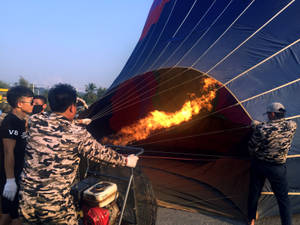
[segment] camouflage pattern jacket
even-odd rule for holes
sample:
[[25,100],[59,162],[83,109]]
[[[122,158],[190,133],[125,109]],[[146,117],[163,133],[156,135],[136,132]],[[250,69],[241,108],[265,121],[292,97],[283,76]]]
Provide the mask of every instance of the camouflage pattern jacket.
[[278,120],[273,120],[264,123],[260,123],[254,127],[254,131],[248,145],[249,150],[251,155],[254,155],[257,159],[273,163],[282,164],[286,162],[287,155],[291,145],[293,137],[296,131],[297,126],[296,122],[292,121],[288,121],[284,119],[280,119]]
[[70,188],[75,178],[78,168],[80,159],[79,156],[80,154],[96,162],[105,161],[117,165],[126,166],[126,157],[123,156],[97,142],[85,128],[78,126],[64,118],[63,116],[53,113],[49,114],[45,113],[40,113],[30,117],[28,124],[29,128],[28,133],[28,140],[25,153],[25,163],[23,171],[21,175],[21,192],[24,191],[29,194],[36,195],[36,193],[44,193],[63,196],[67,196],[70,192]]

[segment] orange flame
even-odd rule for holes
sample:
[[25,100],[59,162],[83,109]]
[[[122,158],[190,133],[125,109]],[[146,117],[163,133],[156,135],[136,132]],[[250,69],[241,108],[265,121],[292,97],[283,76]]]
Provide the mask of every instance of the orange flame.
[[201,96],[197,98],[194,93],[188,95],[193,99],[189,100],[184,103],[180,110],[173,113],[155,110],[149,113],[146,117],[141,119],[133,124],[122,128],[117,134],[109,137],[104,137],[102,140],[103,143],[111,143],[115,145],[125,145],[131,142],[145,139],[152,133],[156,130],[172,127],[182,123],[188,121],[195,115],[199,114],[201,110],[211,111],[213,107],[211,102],[215,98],[216,94],[216,89],[208,90],[215,86],[218,82],[211,78],[205,78],[204,83],[203,90],[208,92]]

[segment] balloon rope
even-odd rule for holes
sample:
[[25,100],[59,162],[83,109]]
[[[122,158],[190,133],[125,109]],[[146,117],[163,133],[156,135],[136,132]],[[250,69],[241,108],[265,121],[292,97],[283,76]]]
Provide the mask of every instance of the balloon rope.
[[177,0],[175,0],[174,5],[173,3],[172,9],[164,25],[164,26],[159,35],[156,39],[156,41],[153,47],[151,48],[150,53],[148,53],[146,58],[142,60],[144,61],[143,62],[142,65],[139,65],[139,68],[135,75],[141,74],[140,73],[140,71],[151,55],[153,51],[157,45],[157,44],[159,41],[168,23],[172,15],[176,4],[177,4]]
[[[146,142],[141,144],[129,144],[132,146],[139,146],[143,145],[143,146],[152,144],[166,142],[170,141],[177,140],[187,139],[195,137],[204,136],[222,133],[226,133],[227,132],[241,130],[251,128],[251,125],[246,125],[248,126],[244,126],[236,128],[227,129],[219,130],[208,132],[201,133],[199,134],[184,136],[173,138],[165,139],[161,139],[157,141],[150,142]],[[295,115],[297,116],[287,117],[286,116],[285,120],[289,120],[297,118],[300,118],[300,115]],[[166,130],[163,131],[164,132],[157,133],[153,135],[148,136],[147,138],[153,137],[166,132]],[[289,158],[293,158],[300,157],[300,155],[290,155],[286,157]],[[194,123],[194,121],[203,119],[206,117],[204,117],[197,119],[193,120]],[[175,127],[172,127],[172,128],[167,130],[168,131],[169,131],[173,128],[173,130]],[[216,156],[214,155],[207,155],[210,156]],[[191,121],[190,121],[186,123],[193,122]],[[219,111],[221,111],[220,109]],[[137,142],[136,140],[135,142]],[[133,141],[132,143],[134,143]],[[169,151],[168,153],[170,153]],[[215,112],[214,113],[215,115]],[[197,157],[197,154],[196,155]]]
[[[151,39],[153,34],[154,34],[155,28],[151,31],[151,33],[145,44],[142,46],[143,48],[140,53],[134,61],[134,63],[131,67],[130,70],[127,71],[127,74],[132,74],[133,68],[135,68],[144,52],[147,46]],[[135,76],[130,76],[133,77]],[[129,63],[128,61],[127,63]]]
[[[135,63],[132,67],[131,65],[131,70],[127,72],[128,74],[132,72],[131,71],[133,70],[134,67],[135,69],[136,65],[138,62],[141,56],[142,54],[143,56],[143,53],[148,45],[149,41],[151,38],[154,32],[151,32],[151,36],[150,37],[147,41],[147,42],[144,46],[142,51],[139,56],[135,61]],[[98,100],[100,100],[112,93],[116,91],[116,89],[113,89],[107,93]],[[170,15],[173,11],[174,7],[176,3],[176,1],[173,6],[172,11],[171,10]],[[165,24],[164,28],[165,27],[168,21],[167,20]],[[169,17],[170,17],[169,15],[168,19],[169,21]],[[161,32],[160,37],[162,33],[163,32]],[[129,84],[128,82],[127,84]],[[109,109],[108,107],[107,109]],[[105,109],[104,111],[106,111]],[[126,68],[126,65],[125,66]]]
[[[178,152],[168,152],[158,151],[160,152],[154,151],[148,151],[147,149],[147,153],[153,153],[166,154],[170,155],[168,157],[162,156],[142,156],[142,158],[165,159],[179,159],[178,157],[172,156],[173,155],[179,155],[185,158],[179,158],[181,159],[179,160],[188,161],[214,161],[218,159],[232,159],[247,160],[250,158],[246,156],[242,157],[244,156],[225,155],[220,155],[202,154],[198,154]],[[287,159],[297,158],[300,158],[300,154],[295,154],[293,155],[289,155],[288,154]],[[204,158],[200,159],[194,158],[196,157],[205,157],[205,160]],[[140,145],[130,145],[133,146],[142,146]],[[192,158],[187,158],[185,157],[194,157]],[[148,143],[144,144],[147,145]]]
[[[199,57],[194,64],[196,64],[202,57],[202,56],[208,52],[210,48],[214,46],[220,39],[232,26],[247,10],[252,4],[255,0],[253,0],[242,12],[234,21],[225,31],[206,51],[206,52]],[[190,13],[192,9],[197,1],[195,1],[190,9],[188,13],[176,31],[173,36],[174,37],[177,33],[184,22]],[[163,50],[152,65],[149,67],[153,67],[152,66],[168,46],[171,43],[169,41],[167,45],[167,46],[165,46]],[[103,112],[107,112],[108,109],[109,111],[109,107],[106,108],[100,112],[98,113],[102,114]],[[120,97],[116,102],[115,100],[115,105],[118,105],[120,101],[118,100],[122,98]],[[128,103],[128,102],[124,103],[122,104],[124,105]],[[199,21],[196,26],[195,25],[194,30],[197,25],[198,25]],[[205,17],[203,16],[200,21]],[[205,12],[207,13],[209,10],[209,9]],[[213,1],[213,3],[211,6],[215,3]],[[152,52],[154,49],[153,47]],[[190,35],[192,33],[191,31]],[[125,95],[121,96],[124,97],[124,96]],[[199,41],[198,39],[198,41],[197,44]],[[150,53],[148,56],[149,57]],[[129,100],[129,95],[128,98]],[[140,83],[142,83],[141,81]],[[156,43],[157,45],[157,42]]]
[[[226,56],[219,62],[205,73],[209,73],[212,70],[218,65],[222,62],[234,52],[246,42],[252,37],[260,30],[264,27],[280,14],[282,12],[290,5],[295,1],[293,0],[287,5],[273,16],[269,21],[262,26],[250,36],[237,47]],[[268,60],[273,57],[274,57],[274,55],[270,57],[269,57],[261,62],[257,65],[247,70],[247,72],[248,72],[253,69],[259,65],[260,65]],[[287,48],[298,42],[297,40],[296,42],[295,42],[281,50],[276,54],[278,54],[283,51]],[[246,73],[244,72],[238,75],[236,76],[239,77]],[[122,103],[122,106],[127,104],[128,102],[129,101]],[[109,113],[106,109],[105,111],[105,115],[107,115]],[[236,79],[237,78],[235,78],[230,81],[225,84],[227,84]],[[94,116],[93,118],[95,119],[99,117],[98,116]],[[131,98],[131,100],[129,102],[133,100]],[[101,115],[100,117],[102,117],[102,113]]]
[[[251,35],[233,50],[222,59],[216,64],[207,71],[206,73],[210,73],[213,70],[231,55],[244,44],[250,39],[257,33],[267,25],[280,14],[292,4],[296,0],[293,0],[290,2],[283,8],[278,12],[262,26]],[[175,50],[165,61],[166,61],[175,54],[176,51],[182,46],[184,42],[193,32],[197,26],[202,20],[206,15],[212,6],[214,5],[215,1],[210,5],[210,6],[203,16],[198,22],[190,33],[183,41]],[[113,92],[117,90],[116,89],[112,89],[112,90],[106,93],[101,99],[107,96]],[[201,56],[196,60],[196,64],[198,61],[200,60],[198,59],[203,57]],[[145,44],[143,51],[141,52],[144,52],[146,45]],[[250,5],[248,5],[246,9],[249,8]],[[136,60],[136,64],[138,61],[139,60]],[[133,67],[134,67],[137,65],[135,64]],[[244,13],[245,9],[244,11],[241,13]],[[237,18],[236,20],[233,22],[236,22]],[[252,3],[253,2],[249,3],[252,4]],[[240,17],[240,16],[241,15],[237,16]],[[224,31],[227,32],[227,31],[228,30]],[[151,36],[153,34],[152,32]],[[221,34],[224,35],[224,34],[225,33]],[[159,58],[158,56],[157,60]],[[148,41],[150,40],[149,38]],[[214,42],[213,45],[215,44]],[[205,54],[207,53],[206,51]]]
[[296,116],[287,117],[286,119],[288,120],[300,118],[300,115],[296,115]]
[[[127,100],[126,105],[127,106],[116,108],[114,110],[114,112],[116,112],[124,109],[133,105],[144,101],[156,95],[159,95],[172,89],[180,86],[186,83],[199,79],[200,76],[197,76],[197,77],[190,80],[184,82],[178,85],[171,87],[153,95],[147,97],[139,101],[133,102],[131,104],[127,104],[128,102]],[[258,97],[274,91],[290,85],[299,81],[299,79],[297,79],[293,81],[283,85],[277,87],[270,90],[249,98],[243,100],[238,103],[237,104],[240,104],[248,101]],[[93,117],[90,119],[94,120],[99,119],[99,118],[109,114],[112,112],[107,112],[107,113],[99,115],[97,114]],[[216,89],[216,92],[220,90],[220,89],[224,87],[224,85],[223,85]],[[230,107],[237,105],[235,104],[231,106],[228,106]],[[228,107],[226,108],[224,108],[224,110],[228,108]],[[219,109],[218,113],[220,111]],[[210,115],[211,114],[207,115],[210,116]]]
[[175,66],[181,63],[185,56],[187,56],[193,49],[202,39],[210,30],[215,24],[224,13],[231,4],[234,1],[232,0],[231,0],[222,11],[212,23],[206,30],[192,46],[189,50],[185,52],[185,53],[178,61],[175,65]]
[[[170,39],[174,39],[177,34],[186,20],[189,16],[195,5],[199,0],[195,0],[189,11],[179,26]],[[151,68],[147,70],[149,71],[154,70],[153,67],[168,47],[170,45],[171,41],[168,41],[167,45],[165,45],[165,46],[160,53],[156,58],[153,63],[148,67]]]
[[[278,12],[270,19],[257,30],[233,50],[228,54],[221,60],[219,62],[206,72],[207,73],[208,73],[215,68],[227,58],[231,55],[237,50],[244,44],[249,40],[257,33],[267,25],[280,14],[292,4],[295,0],[293,0]],[[194,30],[204,17],[201,18],[201,19],[190,33],[174,51],[165,61],[166,62],[172,57],[183,44],[190,34],[192,34]],[[246,7],[246,11],[248,9],[253,2],[252,2]],[[237,20],[241,15],[241,13],[235,20],[233,23],[235,23]],[[198,61],[201,56],[200,56],[193,65]],[[194,44],[188,52],[189,51],[196,45]],[[222,37],[226,31],[227,33],[227,30],[221,35]],[[242,14],[245,13],[245,9],[242,13]],[[209,7],[209,9],[206,13],[211,9]],[[232,24],[228,27],[230,27],[234,24]],[[177,65],[179,62],[176,63],[176,64]],[[213,5],[212,3],[211,7]],[[197,43],[199,41],[198,39]],[[205,55],[207,53],[206,51]],[[180,61],[182,59],[181,57]],[[219,37],[218,40],[220,39]],[[215,44],[214,42],[213,45]],[[206,17],[206,14],[205,15]]]
[[[234,21],[219,38],[214,42],[204,54],[206,54],[211,47],[217,43],[220,39],[229,29],[240,17],[241,15],[245,13],[245,12],[252,4],[255,0],[253,0],[243,11]],[[187,38],[192,34],[195,29],[203,19],[215,3],[215,1],[214,1],[202,17],[197,23],[194,27],[193,29],[187,37],[185,38],[180,46],[178,46],[173,54],[175,53],[177,49],[179,49]],[[198,0],[194,2],[188,13],[176,31],[173,35],[174,38],[180,28],[183,24],[190,13],[195,4]],[[150,67],[152,67],[163,53],[169,45],[170,43],[169,41],[168,43],[161,52],[160,54]],[[199,60],[203,55],[202,53],[202,56],[199,57],[196,62],[200,61]],[[111,93],[112,92],[105,94],[106,95],[101,98],[108,96],[107,95]],[[116,101],[116,105],[118,105],[119,101],[119,99]],[[108,107],[105,109],[101,111],[107,111]],[[137,63],[139,59],[135,61]],[[135,65],[132,67],[135,67],[136,63]],[[154,49],[153,47],[152,52]],[[170,58],[172,56],[171,54]],[[165,59],[168,60],[168,59],[169,58]],[[140,83],[142,83],[141,81]],[[145,50],[145,47],[144,48]]]
[[[214,160],[223,158],[234,159],[241,159],[241,160],[250,158],[248,156],[244,157],[244,156],[225,155],[207,154],[199,154],[180,152],[181,153],[175,152],[170,152],[158,151],[160,152],[155,151],[147,150],[147,153],[153,153],[166,154],[169,156],[167,157],[175,158],[179,158],[174,156],[175,155],[179,155],[182,157],[186,157],[184,158],[180,158],[183,160],[199,160],[194,157],[206,157],[205,161],[206,160]],[[148,156],[150,155],[144,156],[143,154],[142,158],[162,158],[165,156]],[[193,157],[191,158],[186,158],[188,157]],[[205,159],[200,159],[200,160],[204,160]],[[211,159],[208,159],[209,158]]]
[[[128,71],[128,74],[133,74],[136,69],[137,69],[136,67],[139,62],[142,55],[143,55],[144,51],[148,46],[150,42],[150,40],[152,36],[154,33],[153,31],[150,38],[149,36],[149,38],[143,49],[143,50],[139,56],[135,61],[135,64],[132,66],[130,71]],[[176,4],[177,0],[173,3],[172,10],[170,12],[169,16],[168,14],[168,19],[166,20],[163,28],[160,34],[159,33],[159,38],[162,34],[163,29],[164,30],[166,25],[168,22],[170,18],[170,15],[173,13],[174,7]],[[156,24],[155,24],[156,26],[152,29],[155,30],[157,26]],[[133,77],[139,74],[135,73],[135,75]]]
[[[232,131],[236,131],[250,128],[252,126],[248,125],[250,126],[244,126],[236,128],[227,129],[219,130],[208,132],[192,135],[176,137],[175,138],[161,139],[156,141],[148,142],[144,142],[141,144],[131,144],[130,142],[130,146],[143,146],[153,144],[166,142],[180,140],[192,138],[196,137],[205,136],[211,135],[224,133]],[[152,135],[152,138],[154,136],[156,135]],[[149,136],[150,138],[151,136],[151,135]],[[166,132],[165,130],[164,133]],[[162,131],[161,133],[163,133]],[[132,143],[134,143],[133,141]]]
[[[122,104],[116,107],[115,107],[113,111],[116,112],[124,109],[134,105],[138,103],[142,102],[151,98],[154,96],[159,95],[177,87],[182,86],[182,85],[195,80],[200,78],[202,75],[201,76],[197,76],[196,79],[195,78],[181,83],[173,86],[160,92],[154,94],[144,98],[141,100],[133,102],[133,100],[138,99],[139,99],[147,93],[162,85],[164,83],[168,82],[168,81],[177,77],[185,72],[186,72],[190,69],[188,68],[178,74],[176,76],[172,77],[159,85],[153,88],[151,88],[144,92],[141,96],[137,96],[124,102],[122,102]],[[110,110],[103,113],[98,113],[90,119],[94,120],[98,119],[104,116],[108,115],[112,113],[112,110]]]
[[[261,192],[262,195],[274,195],[274,193],[272,192]],[[288,192],[288,195],[300,195],[300,192]]]
[[198,58],[192,65],[191,67],[192,67],[198,63],[209,51],[212,47],[214,47],[217,42],[218,44],[218,42],[227,32],[236,22],[244,13],[248,10],[255,0],[252,0],[247,6],[236,18],[228,27],[218,38],[219,39],[216,39],[214,43],[210,45],[208,49],[199,57]]
[[[242,106],[242,103],[244,103],[248,101],[258,97],[266,94],[270,92],[271,91],[267,91],[253,97],[251,97],[242,101],[236,103],[226,107],[210,113],[206,115],[199,118],[194,119],[186,122],[185,124],[188,124],[195,121],[201,120],[218,113],[222,111],[226,110],[239,105]],[[291,82],[286,85],[282,85],[276,88],[272,89],[272,91],[274,91],[300,81],[300,79],[296,79],[295,81]],[[149,135],[148,138],[158,135],[162,134],[162,133],[166,132],[166,130],[160,132],[158,132],[152,135]],[[288,120],[300,117],[300,115],[295,116],[286,118],[286,120]],[[173,130],[171,129],[176,129],[176,127],[171,127],[167,129],[167,131]]]
[[251,35],[240,44],[228,54],[221,60],[206,72],[207,73],[209,73],[222,63],[224,61],[237,50],[249,40],[256,34],[266,26],[272,21],[279,15],[289,7],[295,0],[293,0],[283,8],[272,17],[264,24]]
[[[210,203],[213,204],[214,207],[216,207],[216,201],[218,200],[222,200],[226,199],[229,200],[237,198],[244,198],[244,193],[240,194],[232,195],[227,195],[222,197],[210,198],[206,198],[202,200],[189,200],[189,202],[194,203],[200,203],[205,202],[206,204]],[[232,202],[234,206],[230,207],[222,207],[222,209],[227,210],[232,209],[234,208],[235,210],[237,206]],[[206,185],[208,185],[207,183]]]
[[[268,61],[277,55],[283,52],[289,48],[293,46],[299,42],[300,42],[300,38],[292,43],[286,46],[277,52],[270,56],[266,58],[257,64],[253,66],[245,71],[239,74],[232,79],[227,82],[220,87],[215,91],[217,91],[221,88],[228,85],[230,83],[234,81],[242,76],[246,74],[250,71],[256,68],[264,63]],[[200,77],[196,77],[191,80],[187,81],[189,82],[195,79],[195,80],[199,78]],[[182,74],[180,72],[176,77]],[[292,82],[297,82],[298,80],[294,81]],[[291,84],[289,83],[285,84],[287,85]],[[256,96],[252,97],[255,98],[255,97]],[[281,87],[277,88],[278,89]],[[273,89],[270,91],[271,92]]]
[[[114,101],[114,110],[120,109],[120,108],[124,106],[128,106],[128,104],[132,102],[136,99],[139,99],[146,94],[168,82],[173,79],[177,78],[178,77],[183,73],[189,70],[189,68],[186,69],[180,73],[162,82],[158,85],[149,89],[145,90],[141,95],[142,96],[136,96],[132,98],[129,97],[133,96],[136,92],[140,91],[145,88],[146,85],[144,85],[140,88],[138,89],[137,87],[145,81],[143,80],[136,85],[136,86],[129,90],[132,90],[130,94],[127,97],[126,95],[127,100],[124,101],[123,99],[125,99],[124,95],[120,96],[117,100]],[[110,107],[108,106],[93,116],[92,119],[96,119],[103,116],[110,114],[112,112]],[[170,72],[174,68],[171,68],[167,71],[161,74],[161,76],[162,76]],[[154,80],[151,81],[147,83],[147,87],[148,86],[154,82],[156,81]],[[150,96],[153,97],[154,95]]]
[[271,59],[282,52],[296,44],[300,41],[300,39],[297,40],[283,48],[277,52],[270,56],[266,58],[260,62],[248,69],[236,76],[232,79],[226,82],[224,85],[226,85],[226,86],[233,81],[244,75],[250,71],[254,69],[267,61]]
[[[153,83],[154,82],[153,80],[147,81],[147,79],[141,79],[139,82],[132,87],[131,88],[127,88],[122,94],[115,99],[114,100],[113,106],[117,108],[118,108],[127,104],[134,99],[130,97],[135,95],[135,90],[144,88],[145,86],[145,82],[147,82],[147,86],[148,85]],[[110,105],[106,106],[100,111],[92,117],[92,119],[96,119],[99,115],[101,118],[101,115],[107,115],[107,113],[110,113],[111,109]],[[130,82],[129,82],[122,86],[124,87],[121,88],[124,88],[130,84],[132,83]],[[124,99],[127,99],[125,102]],[[134,100],[136,98],[135,96]],[[145,92],[147,92],[146,90]],[[141,86],[142,85],[144,86]]]
[[[221,63],[231,55],[244,44],[250,39],[257,33],[267,25],[274,19],[279,15],[286,9],[295,1],[293,0],[278,12],[270,19],[257,30],[239,45],[222,59],[216,64],[205,73],[207,73],[211,72],[214,69]],[[224,35],[227,31],[237,20],[250,6],[251,2],[247,7],[235,20],[225,31],[221,36]],[[260,63],[259,65],[263,63],[269,59],[270,57],[274,57],[274,55],[273,55],[261,62]],[[176,49],[170,57],[176,52],[176,50],[180,48],[184,41],[183,41],[181,45]],[[193,65],[199,61],[199,59],[201,59],[203,55],[199,57]],[[280,51],[276,53],[279,54],[280,52],[285,50],[285,48]],[[236,76],[238,77],[243,75],[244,74],[240,74]],[[252,69],[250,68],[249,70],[245,70],[248,72]],[[212,45],[216,44],[216,42],[215,41]],[[292,43],[291,45],[295,44],[296,43]],[[225,84],[232,82],[230,81]],[[205,54],[208,52],[206,51],[204,54]],[[204,17],[201,18],[201,19],[202,20]],[[197,25],[193,28],[195,29],[195,28]],[[238,78],[235,78],[232,80],[236,79]],[[288,48],[289,46],[285,47]],[[213,5],[212,3],[211,7]],[[198,24],[200,22],[199,20]],[[211,47],[212,46],[208,47],[211,48]],[[178,64],[177,62],[176,66]],[[208,12],[207,10],[206,13]],[[218,41],[220,38],[217,40]],[[256,66],[258,66],[257,64]],[[243,73],[245,73],[244,71]],[[252,68],[253,70],[253,67]]]
[[287,158],[300,158],[300,155],[298,154],[294,154],[296,155],[288,155]]
[[[194,32],[194,31],[197,27],[202,21],[208,13],[213,6],[215,4],[216,0],[214,0],[212,3],[201,18],[194,27],[191,31],[185,38],[181,43],[173,52],[168,58],[166,58],[165,62],[163,64],[167,63],[168,61],[177,51],[184,43]],[[164,67],[162,64],[161,68]]]
[[[141,56],[146,48],[154,32],[153,33],[154,29],[153,29],[150,36],[147,41],[147,42],[143,47],[143,49],[138,58],[138,59],[135,60],[135,63],[132,67],[131,65],[131,70],[127,72],[129,74],[131,72],[132,68],[134,68],[139,60]],[[113,87],[112,90],[111,90],[104,94],[106,95],[102,96],[99,100],[103,99],[103,98],[108,96],[110,94],[116,91],[115,87],[114,89]],[[129,61],[128,61],[126,65],[124,66],[126,67]]]
[[295,80],[287,83],[283,85],[277,87],[269,90],[265,92],[263,92],[259,94],[246,99],[239,102],[243,103],[253,99],[261,96],[275,91],[282,88],[293,84],[300,81],[300,78],[299,78]]
[[[206,52],[199,57],[194,64],[195,64],[199,61],[202,56],[208,52],[210,48],[214,46],[220,39],[232,26],[247,10],[252,4],[255,0],[251,0],[253,1],[244,9],[242,13],[239,14],[239,15],[234,21],[225,31],[206,51]],[[192,9],[197,1],[195,1],[190,9],[188,13],[176,31],[173,35],[173,37],[175,36],[192,10]],[[170,42],[168,42],[167,46],[165,46],[163,50],[154,62],[150,67],[152,67],[152,65],[156,63],[156,61],[168,46],[169,46]],[[230,4],[227,5],[227,6],[219,16],[223,15],[222,14]],[[148,57],[152,54],[150,53],[146,59],[145,62],[146,62],[148,58]],[[151,52],[154,50],[155,47],[157,43],[157,41],[154,47]],[[197,44],[200,40],[198,40],[196,44]],[[210,25],[213,26],[213,25],[214,24]],[[216,23],[216,20],[215,21]]]

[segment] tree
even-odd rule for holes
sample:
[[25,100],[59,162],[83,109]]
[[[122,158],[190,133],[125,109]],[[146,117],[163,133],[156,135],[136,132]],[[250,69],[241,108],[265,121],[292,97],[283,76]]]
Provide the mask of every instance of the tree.
[[97,100],[97,93],[96,95],[97,88],[95,84],[93,83],[87,83],[89,84],[85,85],[85,93],[83,97],[83,98],[86,102],[89,105],[93,103]]
[[0,81],[0,88],[8,89],[10,87],[9,84],[6,83],[2,81]]
[[108,90],[105,88],[99,87],[97,90],[97,97],[98,99],[102,97],[103,95],[104,97],[104,93]]
[[14,84],[19,85],[26,87],[28,87],[29,89],[30,85],[29,82],[23,77],[21,75],[17,83]]
[[95,92],[97,88],[95,84],[93,83],[88,83],[88,85],[85,85],[85,89],[86,93],[95,93]]
[[15,85],[18,85],[26,87],[32,90],[32,92],[36,93],[35,92],[34,88],[35,88],[33,83],[29,83],[23,76],[20,76],[18,82],[15,83]]

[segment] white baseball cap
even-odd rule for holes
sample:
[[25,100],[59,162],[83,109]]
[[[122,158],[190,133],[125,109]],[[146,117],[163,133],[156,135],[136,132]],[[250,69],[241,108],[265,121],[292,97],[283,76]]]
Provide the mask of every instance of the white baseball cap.
[[284,105],[278,102],[274,102],[272,103],[267,106],[267,111],[265,112],[270,112],[281,113],[286,111]]

